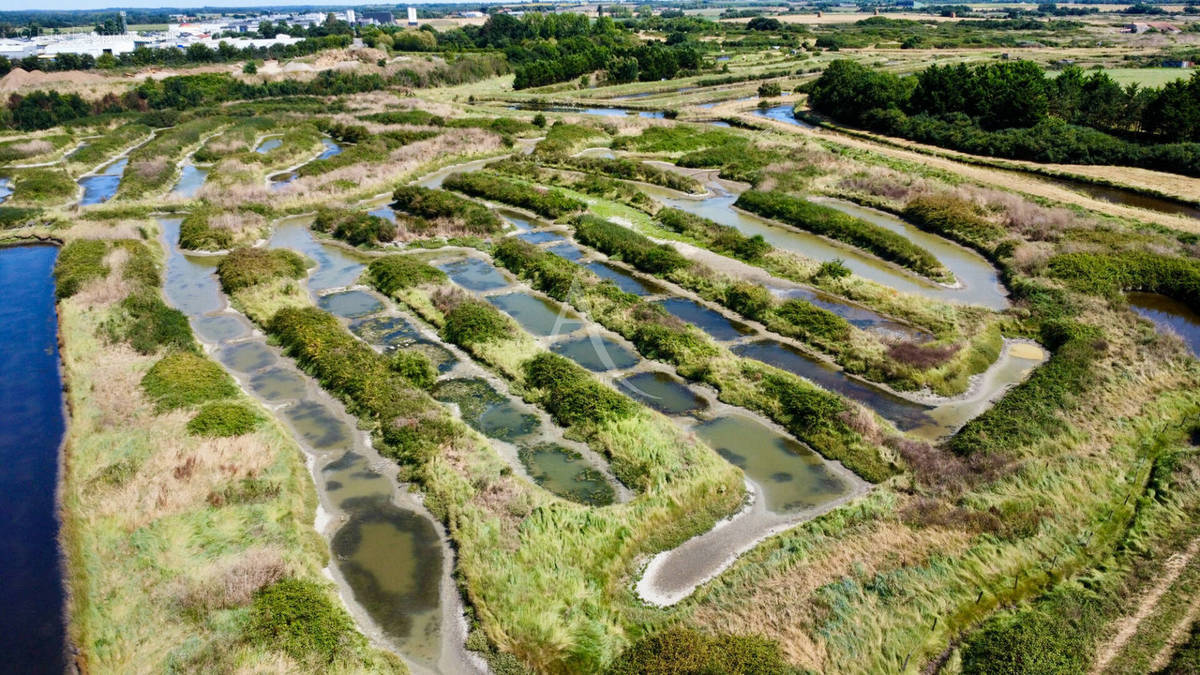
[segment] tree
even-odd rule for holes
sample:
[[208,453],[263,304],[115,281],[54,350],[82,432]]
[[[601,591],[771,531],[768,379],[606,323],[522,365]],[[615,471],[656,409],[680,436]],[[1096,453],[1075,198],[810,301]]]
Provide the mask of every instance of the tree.
[[258,70],[256,63],[253,61],[247,61],[243,67],[242,72],[249,75],[257,74]]
[[778,83],[771,82],[761,84],[758,88],[758,96],[762,98],[775,97],[780,96],[782,92],[781,87]]

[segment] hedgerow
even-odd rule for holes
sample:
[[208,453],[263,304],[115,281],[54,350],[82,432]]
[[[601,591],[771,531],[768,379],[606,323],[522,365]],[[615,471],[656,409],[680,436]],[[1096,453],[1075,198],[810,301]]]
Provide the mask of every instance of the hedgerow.
[[471,298],[460,302],[446,313],[442,334],[444,338],[451,342],[465,347],[511,336],[516,328],[512,320],[493,306],[483,301]]
[[443,117],[418,109],[398,111],[389,111],[364,115],[360,119],[381,124],[402,124],[422,126],[445,126],[446,121]]
[[496,214],[477,203],[454,194],[446,190],[439,190],[415,186],[400,186],[393,194],[393,208],[425,219],[449,219],[459,223],[471,232],[477,234],[489,234],[502,230],[502,222]]
[[767,218],[775,219],[799,228],[848,243],[873,253],[886,260],[892,261],[932,278],[944,278],[948,272],[933,255],[897,233],[823,205],[815,204],[804,199],[779,193],[748,190],[740,195],[734,205]]
[[193,406],[234,396],[238,390],[231,378],[218,364],[194,352],[188,351],[174,351],[158,360],[146,373],[141,380],[141,386],[149,398],[154,401],[158,410],[169,410]]
[[386,295],[390,296],[400,290],[428,283],[438,283],[446,279],[445,273],[412,255],[392,255],[374,260],[367,267],[367,278],[372,285]]
[[668,244],[654,244],[645,237],[625,227],[594,216],[586,215],[573,220],[576,234],[580,241],[605,253],[619,258],[643,271],[653,274],[666,274],[689,265],[689,261]]
[[1003,228],[985,219],[974,205],[967,201],[950,195],[923,195],[915,198],[906,205],[903,211],[903,216],[921,228],[931,231],[963,244],[982,250],[991,250],[1006,234]]
[[587,204],[567,196],[558,190],[548,190],[502,178],[498,176],[475,172],[454,174],[448,177],[443,184],[446,189],[459,191],[476,197],[497,201],[527,209],[545,217],[554,219],[584,210]]
[[505,237],[493,250],[492,255],[506,267],[516,273],[530,280],[533,286],[559,300],[565,301],[570,291],[584,271],[580,267],[561,257],[544,251],[535,245],[515,237]]
[[599,173],[610,177],[643,182],[661,186],[683,192],[698,193],[702,191],[702,186],[697,180],[644,162],[623,158],[583,157],[568,157],[557,162],[566,167],[581,171]]
[[697,240],[712,250],[752,263],[760,260],[773,247],[760,235],[747,237],[734,227],[722,225],[706,218],[678,209],[668,207],[659,211],[655,216],[659,223],[671,230]]
[[233,293],[241,289],[257,285],[276,278],[301,279],[307,274],[307,262],[303,256],[288,249],[269,249],[253,247],[240,247],[233,250],[221,260],[217,268],[217,274],[226,293]]
[[204,405],[187,424],[187,431],[192,435],[208,437],[230,437],[243,435],[252,432],[261,421],[257,414],[246,406],[239,403],[218,402]]

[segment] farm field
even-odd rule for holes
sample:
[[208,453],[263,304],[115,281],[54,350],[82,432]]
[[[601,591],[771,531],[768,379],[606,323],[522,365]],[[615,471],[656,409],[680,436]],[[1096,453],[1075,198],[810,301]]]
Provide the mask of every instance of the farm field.
[[[346,25],[339,45],[259,63],[238,58],[18,74],[0,118],[0,268],[42,270],[0,275],[23,312],[0,316],[0,345],[33,316],[57,336],[61,369],[37,391],[66,397],[59,472],[38,479],[59,502],[61,573],[44,569],[65,610],[48,656],[27,656],[29,670],[68,657],[82,672],[745,673],[1185,673],[1196,658],[1200,517],[1200,107],[1200,74],[1153,65],[1200,52],[1200,18],[1171,9],[1181,34],[1116,34],[1111,24],[1134,15],[1052,15],[1032,4],[1014,4],[966,19],[926,12],[802,15],[732,5],[701,16],[665,8],[599,18],[563,12],[429,19],[421,29]],[[37,585],[21,599],[54,608]]]

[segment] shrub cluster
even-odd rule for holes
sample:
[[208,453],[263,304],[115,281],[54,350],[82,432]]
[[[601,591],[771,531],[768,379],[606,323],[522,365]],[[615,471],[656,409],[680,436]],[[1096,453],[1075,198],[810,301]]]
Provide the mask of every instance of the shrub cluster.
[[426,111],[417,109],[380,112],[362,116],[360,119],[381,124],[401,124],[421,126],[446,126],[446,121],[443,117],[435,115]]
[[571,290],[586,272],[577,265],[565,259],[541,249],[535,245],[515,237],[506,237],[493,249],[492,256],[508,269],[530,281],[531,285],[561,301],[566,301]]
[[430,389],[436,381],[438,373],[427,355],[419,351],[398,350],[392,354],[391,361],[389,365],[392,370],[408,380],[412,386],[426,390]]
[[181,350],[195,350],[195,343],[186,315],[176,309],[169,307],[163,300],[157,287],[144,286],[132,292],[119,304],[120,311],[107,326],[111,337],[127,341],[137,352],[150,355],[162,347]]
[[76,193],[77,185],[64,171],[58,168],[32,168],[17,171],[13,179],[12,184],[14,201],[28,202],[60,202],[69,198]]
[[379,244],[393,241],[398,233],[396,225],[384,218],[352,209],[335,209],[327,207],[320,207],[313,223],[313,228],[331,235],[354,246]]
[[541,392],[539,397],[542,403],[561,425],[568,426],[583,424],[594,425],[631,417],[638,407],[627,397],[599,383],[587,370],[565,357],[548,352],[544,352],[525,362],[523,367],[527,385]]
[[471,232],[477,234],[489,234],[502,230],[502,223],[496,214],[481,205],[445,190],[439,190],[415,186],[400,186],[393,194],[393,208],[426,219],[447,219],[459,223]]
[[560,120],[555,122],[546,132],[545,138],[538,142],[533,153],[540,158],[564,158],[575,152],[590,140],[603,136],[603,132],[591,126],[567,123]]
[[963,244],[984,250],[991,250],[1005,234],[1005,229],[985,219],[974,205],[967,201],[950,195],[921,195],[908,202],[903,212],[904,217],[923,229],[931,231]]
[[102,240],[75,239],[63,246],[58,256],[54,271],[56,282],[56,296],[60,299],[67,298],[75,294],[89,281],[105,277],[110,271],[104,260],[108,252],[108,244]]
[[583,243],[611,256],[618,257],[642,271],[653,274],[667,274],[673,271],[687,267],[690,263],[670,245],[664,244],[656,245],[642,235],[622,226],[594,216],[586,215],[575,219],[573,223],[577,237]]
[[170,410],[199,405],[204,403],[234,396],[238,390],[231,378],[218,364],[194,352],[188,351],[174,351],[159,359],[146,373],[141,381],[141,386],[149,398],[154,401],[158,410]]
[[1094,363],[1105,348],[1098,330],[1072,322],[1049,322],[1043,326],[1042,342],[1054,351],[1052,357],[1025,380],[1010,390],[991,408],[969,422],[949,441],[949,448],[960,455],[1004,453],[1013,448],[1025,447],[1062,429],[1060,413],[1073,407],[1076,393],[1085,390],[1094,377]]
[[473,196],[509,204],[527,209],[548,218],[557,218],[584,210],[587,205],[568,196],[557,190],[545,190],[497,176],[475,172],[455,174],[448,177],[443,184],[446,189],[459,191]]
[[445,313],[445,323],[442,329],[442,336],[449,341],[464,347],[487,342],[511,336],[517,330],[511,319],[487,302],[469,297],[459,302]]
[[231,293],[278,278],[302,279],[307,273],[307,262],[302,255],[287,249],[269,249],[253,247],[240,247],[233,250],[221,260],[217,268],[217,274],[226,293]]
[[701,191],[701,184],[694,179],[644,162],[621,158],[581,157],[569,157],[558,162],[569,168],[587,172],[598,173],[614,178],[639,181],[661,186],[683,192],[697,193]]
[[425,284],[440,283],[446,279],[445,273],[412,255],[391,255],[386,257],[374,259],[367,267],[367,278],[374,287],[386,295],[391,296],[401,290]]
[[206,403],[187,424],[187,431],[192,435],[208,437],[230,437],[243,435],[252,432],[260,422],[258,415],[244,404],[227,402]]
[[711,673],[780,674],[796,672],[784,659],[777,643],[761,636],[709,635],[685,628],[673,628],[641,639],[628,648],[615,662],[610,671],[611,675],[665,675],[679,673]]
[[943,277],[947,272],[938,260],[930,253],[896,233],[858,218],[843,213],[832,208],[780,193],[749,190],[740,195],[734,205],[764,217],[774,219],[805,230],[845,242],[873,253],[886,260],[892,261],[932,278]]
[[281,651],[301,663],[310,662],[329,664],[364,641],[355,628],[349,614],[331,599],[331,592],[316,582],[296,579],[284,579],[262,589],[255,594],[246,631],[249,640],[262,646]]
[[180,224],[179,245],[182,249],[189,250],[220,251],[230,248],[233,244],[233,234],[229,229],[212,227],[209,223],[210,212],[203,209],[197,209],[188,214]]
[[747,237],[734,227],[719,224],[709,219],[678,209],[668,207],[659,211],[655,217],[666,228],[701,242],[705,247],[720,253],[751,263],[761,260],[772,248],[761,235]]
[[1176,299],[1194,309],[1200,310],[1200,260],[1190,258],[1162,256],[1148,251],[1126,251],[1112,254],[1084,252],[1063,253],[1052,258],[1047,263],[1049,276],[1065,280],[1070,286],[1080,291],[1115,298],[1125,291],[1142,291],[1162,294]]
[[318,379],[323,387],[343,400],[349,411],[364,420],[374,421],[381,451],[401,461],[421,465],[453,434],[453,428],[437,406],[431,406],[427,397],[411,386],[409,379],[392,368],[392,359],[379,353],[347,332],[335,317],[317,308],[283,308],[267,323],[267,330],[305,370]]

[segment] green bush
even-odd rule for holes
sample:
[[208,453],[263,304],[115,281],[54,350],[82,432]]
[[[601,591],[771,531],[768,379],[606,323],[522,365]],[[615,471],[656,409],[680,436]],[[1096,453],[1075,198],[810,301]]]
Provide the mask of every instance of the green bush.
[[186,216],[180,225],[179,245],[181,249],[192,250],[217,251],[230,248],[233,243],[233,234],[230,230],[223,228],[214,228],[209,225],[209,212],[202,210],[196,210]]
[[774,308],[774,317],[785,325],[779,327],[775,321],[769,323],[779,332],[804,339],[823,340],[828,344],[842,342],[850,338],[851,326],[845,319],[823,308],[818,307],[807,301],[798,299],[789,299]]
[[702,187],[698,181],[690,177],[662,168],[639,161],[623,158],[583,157],[566,157],[559,162],[562,166],[580,171],[598,173],[614,178],[644,182],[684,192],[699,193]]
[[317,582],[295,579],[284,579],[257,592],[254,598],[246,631],[250,641],[259,645],[278,650],[301,662],[313,661],[327,664],[347,653],[362,641],[349,615],[331,599],[331,591]]
[[491,305],[481,300],[467,299],[448,311],[445,316],[445,323],[442,329],[442,336],[449,341],[464,347],[512,336],[516,328],[511,319]]
[[525,362],[523,367],[527,385],[542,392],[541,402],[557,421],[565,426],[580,424],[599,424],[632,416],[637,408],[629,398],[597,382],[588,371],[572,361],[560,355],[544,352]]
[[778,675],[800,672],[786,663],[776,642],[760,636],[708,635],[687,628],[672,628],[637,641],[616,660],[610,670],[611,675],[662,675],[692,673],[733,673],[749,675]]
[[158,360],[147,372],[141,381],[142,388],[160,411],[188,407],[234,396],[238,390],[232,379],[219,365],[199,354],[188,351],[174,351]]
[[454,194],[446,190],[438,190],[416,186],[402,186],[393,193],[393,208],[426,219],[449,219],[461,224],[470,232],[476,234],[490,234],[502,230],[502,223],[496,214],[479,204]]
[[161,347],[177,350],[195,350],[195,342],[186,316],[179,310],[169,307],[163,300],[157,288],[149,287],[133,292],[119,303],[121,313],[109,324],[110,336],[126,341],[141,354],[152,354]]
[[12,182],[13,193],[12,197],[13,201],[30,202],[61,202],[75,195],[77,190],[77,185],[63,170],[56,168],[36,168],[20,170],[16,172]]
[[892,261],[932,278],[941,278],[947,271],[933,255],[902,236],[879,226],[843,213],[832,208],[780,193],[749,190],[740,195],[734,205],[767,218],[775,219],[802,229],[848,243],[873,253],[886,260]]
[[107,242],[100,240],[86,240],[81,239],[71,241],[62,248],[58,256],[54,272],[56,283],[56,296],[60,299],[69,297],[78,292],[83,285],[92,280],[105,277],[110,271],[104,260],[108,250]]
[[352,209],[335,209],[327,207],[320,207],[313,223],[313,228],[331,235],[354,246],[378,244],[393,241],[398,233],[396,225],[384,218]]
[[843,260],[839,259],[835,259],[822,262],[813,276],[817,278],[826,277],[832,279],[840,279],[851,275],[852,271],[846,266]]
[[1081,252],[1060,254],[1050,259],[1047,264],[1049,276],[1065,280],[1071,287],[1082,292],[1116,298],[1126,291],[1142,291],[1166,295],[1182,302],[1195,310],[1200,310],[1200,259],[1164,256],[1145,251],[1126,251],[1112,254]]
[[557,190],[545,190],[537,187],[488,174],[476,172],[454,174],[448,177],[443,184],[446,189],[458,191],[473,196],[521,207],[548,218],[557,218],[584,210],[587,204],[569,197]]
[[390,368],[410,382],[415,387],[428,390],[432,386],[439,375],[428,357],[419,351],[397,350],[391,357]]
[[566,301],[571,290],[586,273],[581,267],[565,259],[541,249],[535,245],[515,237],[506,237],[493,250],[493,258],[515,273],[529,280],[533,286],[559,300]]
[[1034,608],[989,620],[985,627],[969,636],[962,651],[962,672],[966,675],[1070,674],[1086,672],[1091,664],[1092,640],[1074,627],[1073,622],[1049,616]]
[[655,244],[646,237],[623,226],[587,214],[575,219],[573,223],[577,236],[582,243],[597,249],[608,255],[618,257],[642,271],[652,274],[665,274],[689,266],[689,262],[671,246],[666,244]]
[[404,124],[422,126],[443,126],[447,123],[444,118],[420,109],[412,109],[400,111],[389,111],[365,115],[359,119],[384,124]]
[[374,287],[389,297],[400,290],[422,285],[440,283],[446,279],[445,273],[412,255],[391,255],[386,257],[374,259],[367,267],[367,278]]
[[14,229],[25,225],[36,219],[44,212],[38,208],[28,208],[5,206],[0,206],[0,230],[5,229]]
[[258,415],[246,406],[239,403],[218,402],[205,404],[187,424],[187,430],[192,435],[208,437],[230,437],[243,435],[252,432],[260,422]]
[[986,250],[990,249],[1005,236],[1005,229],[986,220],[971,202],[949,195],[924,195],[911,200],[904,209],[903,216],[921,228],[931,231],[963,244]]
[[775,302],[774,298],[765,287],[746,281],[738,281],[725,288],[721,304],[746,317],[761,321],[774,306]]
[[226,293],[231,293],[278,278],[302,279],[307,273],[307,262],[302,255],[287,249],[270,249],[250,247],[240,247],[234,249],[222,259],[217,268],[217,274]]

